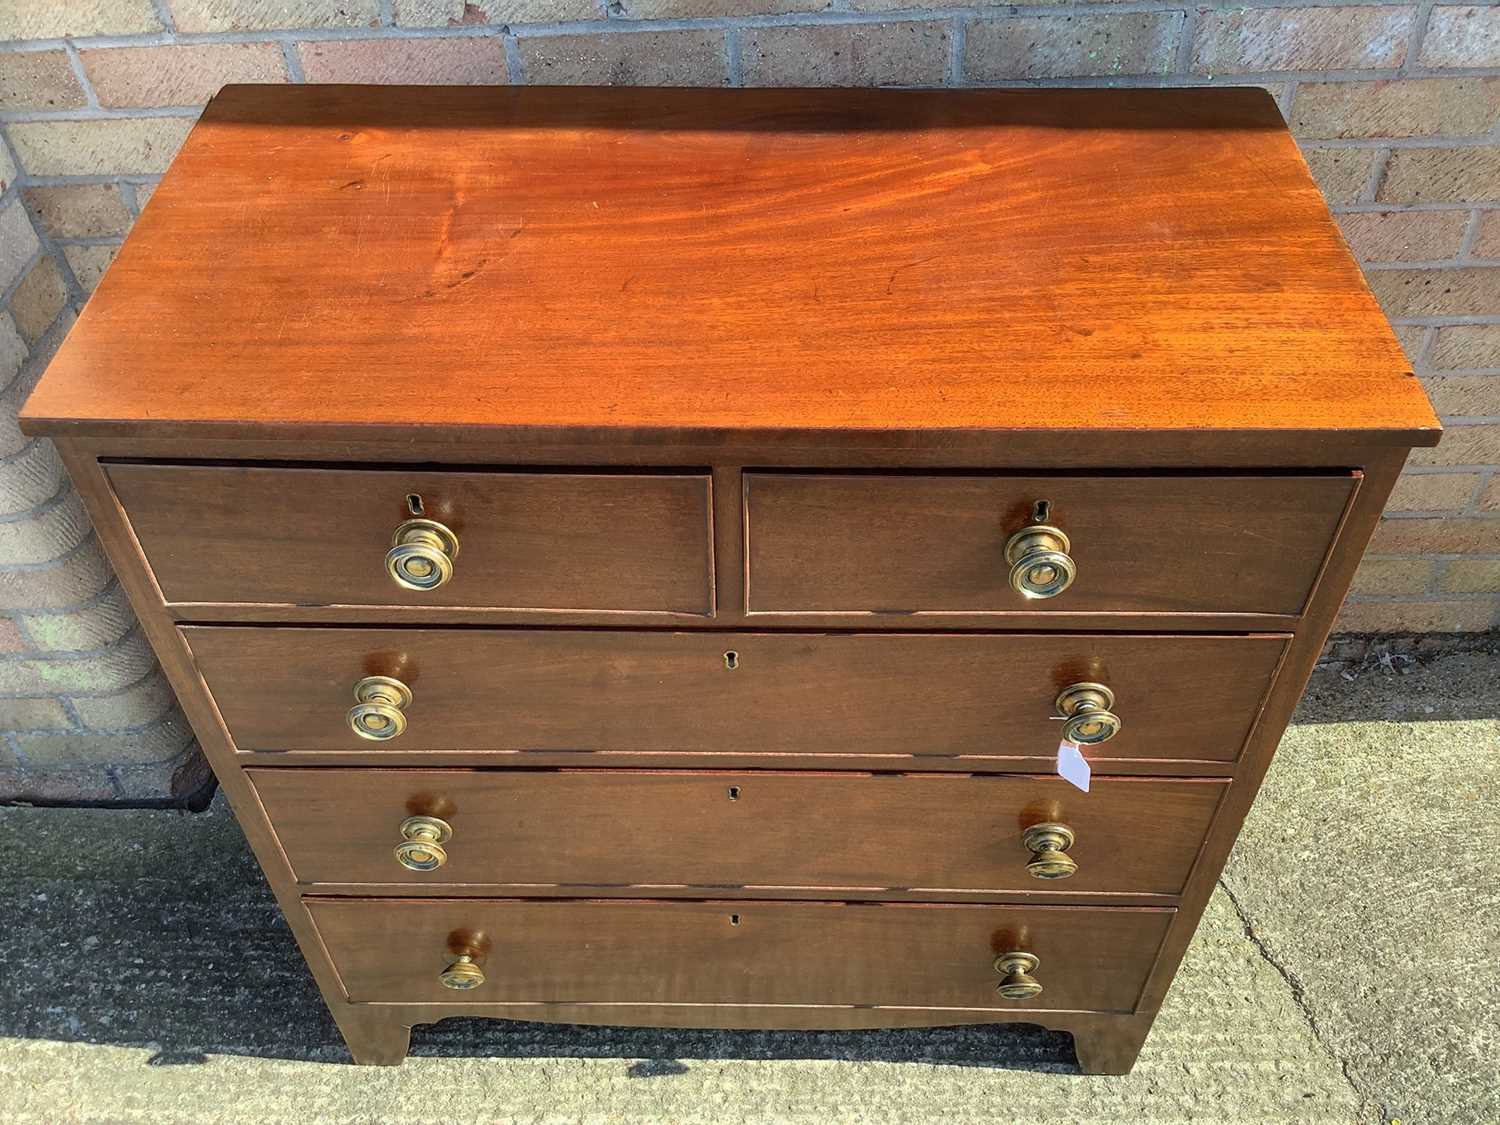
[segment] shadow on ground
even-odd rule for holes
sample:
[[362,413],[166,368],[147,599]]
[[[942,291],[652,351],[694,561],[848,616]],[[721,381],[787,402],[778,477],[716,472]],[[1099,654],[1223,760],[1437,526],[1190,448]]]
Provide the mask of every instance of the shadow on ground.
[[[187,1066],[226,1053],[278,1059],[332,1062],[348,1060],[347,1052],[239,829],[219,796],[208,814],[136,810],[0,809],[0,853],[14,858],[0,881],[9,916],[1,940],[8,984],[0,993],[0,1037],[149,1047],[153,1066]],[[905,1062],[1060,1071],[1076,1071],[1070,1036],[1027,1026],[824,1032],[778,1032],[605,1028],[456,1018],[415,1030],[411,1055],[537,1058],[615,1058],[639,1060],[629,1071],[638,1078],[673,1074],[677,1059],[827,1059]]]
[[1423,661],[1422,638],[1373,644],[1360,660],[1322,666],[1313,676],[1293,718],[1294,725],[1376,721],[1406,722],[1486,720],[1500,718],[1500,691],[1496,690],[1497,655],[1500,651],[1500,631],[1472,638],[1473,651],[1440,656],[1435,666]]

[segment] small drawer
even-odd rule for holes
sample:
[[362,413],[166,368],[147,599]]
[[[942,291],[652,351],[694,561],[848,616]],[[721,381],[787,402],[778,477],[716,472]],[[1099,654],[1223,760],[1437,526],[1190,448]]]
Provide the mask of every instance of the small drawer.
[[[1288,642],[1283,635],[1211,636],[734,633],[578,630],[335,629],[187,626],[181,629],[238,748],[247,751],[609,752],[660,755],[707,755],[728,766],[789,754],[840,765],[850,756],[882,758],[903,769],[932,758],[1055,762],[1059,740],[1073,729],[1060,703],[1087,724],[1084,702],[1102,705],[1119,724],[1073,732],[1094,760],[1236,760]],[[1106,689],[1090,698],[1091,683]]]
[[106,472],[168,603],[266,603],[300,607],[366,605],[564,611],[625,611],[705,616],[712,613],[712,565],[709,478],[704,474],[445,471],[108,463]]
[[[1355,475],[1185,475],[1009,476],[856,475],[755,472],[744,476],[748,547],[748,608],[751,613],[962,614],[1035,612],[1104,613],[1248,613],[1296,615],[1302,611],[1356,484]],[[1007,545],[1039,516],[1066,536],[1065,554],[1075,569],[1070,586],[1052,596],[1028,597],[1011,584],[1026,544]]]
[[1095,778],[1087,795],[1054,776],[842,775],[752,772],[669,773],[628,770],[541,771],[254,769],[247,771],[300,883],[454,885],[502,887],[626,887],[813,889],[858,897],[857,891],[892,890],[942,894],[1057,891],[1172,896],[1181,892],[1228,781]]
[[[970,905],[745,902],[306,899],[305,903],[352,1002],[489,1004],[500,1003],[879,1005],[1007,1011],[1015,1009],[1133,1011],[1174,911],[1156,908],[1001,907]],[[996,961],[1014,952],[1037,959],[1023,979],[1012,964],[998,972]],[[1004,980],[1013,999],[996,989]]]

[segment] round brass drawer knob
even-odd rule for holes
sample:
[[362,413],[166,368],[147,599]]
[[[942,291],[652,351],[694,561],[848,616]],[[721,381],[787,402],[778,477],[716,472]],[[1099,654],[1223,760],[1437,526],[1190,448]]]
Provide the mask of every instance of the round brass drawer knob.
[[1032,975],[1040,964],[1038,958],[1030,953],[1013,951],[996,958],[993,968],[1003,977],[995,987],[1000,996],[1007,1000],[1024,1000],[1032,998],[1044,992],[1042,986]]
[[1070,540],[1060,528],[1046,524],[1033,524],[1011,535],[1006,544],[1005,557],[1010,567],[1009,581],[1012,588],[1027,599],[1049,599],[1065,591],[1072,583],[1076,575],[1076,564],[1069,554]]
[[1111,689],[1100,683],[1076,683],[1064,688],[1056,698],[1055,705],[1059,714],[1065,718],[1062,734],[1065,740],[1082,745],[1103,743],[1114,737],[1121,730],[1122,720],[1112,710],[1116,698]]
[[407,817],[401,824],[399,830],[403,840],[394,849],[394,855],[401,866],[411,871],[420,872],[435,870],[447,861],[447,853],[443,846],[452,836],[451,826],[441,818],[420,815]]
[[404,683],[392,677],[370,676],[359,680],[354,689],[356,704],[347,714],[347,722],[355,734],[368,740],[381,741],[392,739],[403,733],[407,724],[404,709],[412,702],[412,692]]
[[459,549],[459,542],[455,533],[441,522],[423,518],[413,518],[402,523],[394,533],[391,546],[385,557],[387,571],[396,583],[406,589],[425,591],[441,586],[452,578],[454,561]]
[[1077,870],[1077,863],[1066,853],[1075,840],[1073,831],[1066,825],[1058,823],[1043,823],[1030,826],[1023,835],[1022,841],[1025,848],[1032,853],[1032,858],[1027,864],[1028,874],[1037,879],[1052,880],[1071,877]]
[[439,980],[443,987],[454,990],[463,991],[471,990],[484,984],[486,978],[483,970],[471,954],[461,954],[439,974]]

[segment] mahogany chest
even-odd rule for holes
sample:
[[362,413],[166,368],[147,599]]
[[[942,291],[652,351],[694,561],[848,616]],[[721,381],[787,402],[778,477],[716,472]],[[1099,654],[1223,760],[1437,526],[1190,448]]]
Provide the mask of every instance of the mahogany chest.
[[[357,1061],[398,1063],[412,1027],[454,1016],[694,1027],[838,1028],[1024,1022],[1072,1032],[1086,1072],[1128,1071],[1141,1047],[1410,447],[1435,444],[1440,428],[1264,91],[817,91],[243,87],[214,99],[24,411],[24,429],[53,437]],[[1090,767],[1087,790],[1057,773],[1065,740]]]

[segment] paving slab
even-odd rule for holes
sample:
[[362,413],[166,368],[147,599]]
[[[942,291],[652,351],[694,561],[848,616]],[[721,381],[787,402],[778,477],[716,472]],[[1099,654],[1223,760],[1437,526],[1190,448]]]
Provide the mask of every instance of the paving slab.
[[1500,658],[1478,654],[1452,657],[1406,675],[1331,672],[1320,675],[1283,743],[1221,880],[1267,958],[1278,968],[1361,1096],[1384,1120],[1500,1123],[1500,717]]
[[1037,1029],[981,1028],[809,1033],[605,1029],[457,1019],[414,1031],[412,1059],[398,1069],[352,1067],[243,838],[220,800],[205,814],[134,810],[0,809],[0,903],[0,1120],[6,1122],[739,1121],[1231,1122],[1500,1121],[1492,1078],[1500,1006],[1496,994],[1496,788],[1500,783],[1500,723],[1494,711],[1500,659],[1481,655],[1450,658],[1400,676],[1377,666],[1346,680],[1337,669],[1318,674],[1134,1073],[1124,1077],[1079,1077],[1067,1037]]

